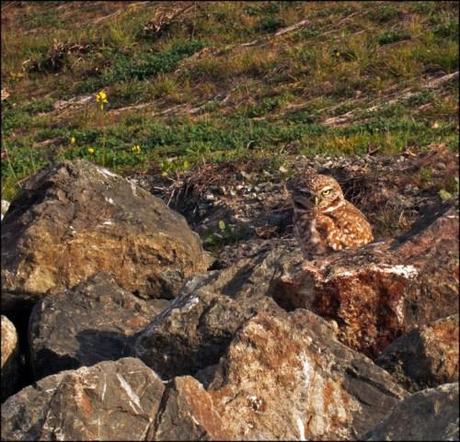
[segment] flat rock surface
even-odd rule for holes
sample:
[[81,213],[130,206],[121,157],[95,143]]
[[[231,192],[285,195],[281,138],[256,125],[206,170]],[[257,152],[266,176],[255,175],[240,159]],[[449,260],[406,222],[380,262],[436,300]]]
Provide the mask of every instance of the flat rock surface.
[[29,339],[32,368],[36,379],[65,370],[76,368],[84,365],[89,366],[105,360],[113,360],[132,355],[132,344],[136,333],[142,330],[169,302],[161,299],[145,300],[140,299],[120,288],[112,277],[106,273],[99,273],[64,293],[45,297],[34,306],[29,323]]

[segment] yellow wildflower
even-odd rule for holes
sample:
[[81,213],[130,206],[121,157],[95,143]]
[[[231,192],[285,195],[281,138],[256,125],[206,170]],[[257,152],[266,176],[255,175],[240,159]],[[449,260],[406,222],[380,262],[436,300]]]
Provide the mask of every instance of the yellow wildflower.
[[76,138],[72,136],[70,139],[70,144],[75,144],[76,142]]
[[108,103],[108,98],[106,93],[103,89],[96,94],[96,102],[100,104],[101,110],[103,110],[104,106],[104,104]]
[[141,149],[140,145],[134,145],[133,147],[132,145],[131,151],[135,154],[140,154],[141,150]]
[[92,147],[88,147],[87,152],[91,155],[95,153],[95,149]]

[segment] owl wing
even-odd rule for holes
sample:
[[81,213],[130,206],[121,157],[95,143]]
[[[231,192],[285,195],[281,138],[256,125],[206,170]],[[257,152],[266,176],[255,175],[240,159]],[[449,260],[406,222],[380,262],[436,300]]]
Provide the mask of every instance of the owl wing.
[[338,210],[334,212],[334,217],[336,221],[337,231],[337,235],[336,235],[344,247],[357,247],[368,243],[373,240],[372,228],[361,211],[352,204],[346,201],[346,204]]

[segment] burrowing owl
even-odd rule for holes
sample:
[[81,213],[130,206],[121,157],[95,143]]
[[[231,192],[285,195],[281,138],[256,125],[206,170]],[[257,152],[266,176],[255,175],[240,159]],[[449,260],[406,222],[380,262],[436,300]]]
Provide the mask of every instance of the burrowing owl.
[[344,249],[355,248],[365,245],[373,240],[372,230],[363,213],[351,203],[345,200],[341,187],[333,177],[314,173],[310,173],[301,181],[287,183],[290,191],[294,210],[294,217],[295,227],[303,250],[307,258],[311,259],[316,255],[320,255],[330,251],[338,251]]

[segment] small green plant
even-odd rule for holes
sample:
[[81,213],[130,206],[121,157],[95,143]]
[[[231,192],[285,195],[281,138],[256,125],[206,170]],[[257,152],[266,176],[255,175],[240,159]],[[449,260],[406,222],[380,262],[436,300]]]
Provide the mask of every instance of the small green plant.
[[256,25],[255,29],[257,32],[268,33],[272,33],[285,26],[285,23],[283,19],[278,17],[273,16],[269,16],[261,19],[259,21]]
[[400,8],[390,4],[383,4],[372,8],[368,13],[368,17],[372,20],[378,23],[386,23],[393,20],[400,18],[403,14]]
[[438,194],[442,201],[446,201],[452,198],[458,199],[459,193],[460,192],[459,179],[458,177],[455,177],[446,184],[446,187],[439,190]]
[[191,55],[204,47],[204,42],[197,40],[192,40],[182,43],[178,43],[174,45],[170,49],[163,52],[150,54],[143,54],[142,58],[135,60],[129,55],[120,54],[115,60],[114,66],[103,75],[103,80],[107,83],[112,83],[118,81],[125,81],[131,79],[135,79],[142,80],[162,73],[166,73],[170,72],[176,68],[181,60]]
[[219,220],[216,231],[212,231],[205,236],[204,246],[210,250],[217,250],[227,244],[231,244],[237,242],[243,238],[246,233],[245,229],[237,229],[233,226],[226,224],[224,220]]
[[449,22],[439,24],[435,26],[433,30],[433,34],[441,38],[447,38],[458,42],[459,34],[459,25],[458,21],[452,20],[447,21]]
[[377,38],[378,43],[382,46],[385,45],[395,43],[400,41],[409,40],[411,39],[411,36],[409,32],[403,31],[394,30],[392,31],[388,31],[380,34]]
[[449,192],[444,189],[440,189],[438,193],[439,196],[443,202],[447,201],[452,198],[453,198],[453,195]]
[[431,168],[426,167],[422,167],[419,172],[419,175],[421,182],[423,186],[426,186],[431,184],[433,179],[433,173]]
[[191,167],[191,163],[187,159],[167,158],[167,159],[159,161],[159,165],[161,172],[161,176],[171,176],[179,172],[186,171]]
[[259,104],[249,107],[243,114],[250,118],[261,116],[269,113],[279,107],[283,100],[282,97],[277,96],[275,97],[268,97],[263,99]]

